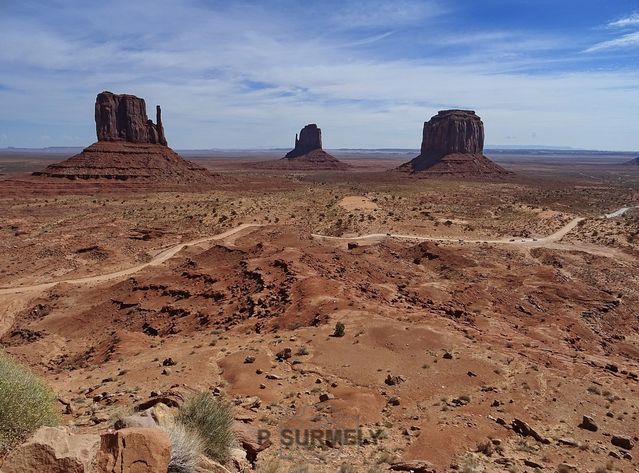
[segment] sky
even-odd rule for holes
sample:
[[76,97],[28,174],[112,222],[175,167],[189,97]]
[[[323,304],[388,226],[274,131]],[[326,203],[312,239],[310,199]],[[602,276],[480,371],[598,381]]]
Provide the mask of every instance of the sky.
[[95,140],[94,107],[96,93],[105,90],[144,97],[150,113],[160,103],[169,145],[179,149],[224,148],[291,148],[295,135],[306,123],[317,123],[322,129],[325,148],[419,148],[423,123],[443,108],[475,109],[484,121],[487,143],[495,145],[567,146],[576,148],[638,151],[639,145],[639,0],[314,0],[108,0],[0,0],[0,147],[86,146]]

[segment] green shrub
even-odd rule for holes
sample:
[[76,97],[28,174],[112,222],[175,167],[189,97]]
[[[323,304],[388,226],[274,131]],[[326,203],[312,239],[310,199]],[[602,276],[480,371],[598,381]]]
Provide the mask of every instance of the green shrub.
[[336,337],[343,337],[345,333],[345,325],[341,322],[337,322],[335,326],[334,333],[333,335]]
[[232,427],[233,417],[230,405],[208,393],[204,392],[196,395],[187,401],[181,408],[176,421],[181,423],[188,429],[197,433],[202,438],[204,452],[208,457],[223,463],[228,457],[230,447],[233,440]]
[[50,387],[39,377],[0,351],[0,455],[24,440],[41,426],[55,426],[58,421],[58,414],[56,409],[57,397]]

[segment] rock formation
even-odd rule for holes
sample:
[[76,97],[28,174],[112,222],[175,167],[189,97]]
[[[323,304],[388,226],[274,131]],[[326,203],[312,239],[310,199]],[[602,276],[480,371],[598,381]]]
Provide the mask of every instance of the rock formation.
[[144,99],[125,94],[119,95],[106,91],[99,94],[96,99],[95,112],[96,129],[98,141],[125,141],[135,143],[145,143],[167,145],[161,120],[161,112],[160,105],[156,106],[156,125],[146,117],[146,105]]
[[91,145],[78,154],[60,163],[52,164],[42,171],[34,173],[34,175],[75,179],[107,178],[124,180],[134,178],[175,183],[205,182],[213,176],[202,167],[184,159],[168,147],[162,122],[160,105],[156,106],[156,123],[147,118],[145,99],[125,94],[120,95],[105,91],[97,95],[95,106],[95,115],[97,142]]
[[467,175],[471,176],[498,175],[510,174],[499,166],[483,155],[484,137],[484,130],[482,121],[473,111],[459,110],[445,110],[440,112],[429,121],[424,123],[421,154],[408,163],[400,166],[399,170],[413,173],[418,172],[424,172],[437,175]]
[[306,125],[300,132],[298,137],[296,133],[295,140],[295,144],[294,149],[287,153],[285,157],[288,159],[292,159],[309,153],[314,150],[322,149],[321,129],[315,124]]
[[639,157],[632,159],[623,163],[624,165],[635,166],[639,166]]
[[277,160],[258,163],[253,164],[252,166],[264,169],[304,170],[341,170],[348,169],[350,166],[342,162],[322,149],[322,140],[321,129],[315,124],[310,124],[305,126],[295,138],[295,145],[294,149],[287,153],[284,158]]

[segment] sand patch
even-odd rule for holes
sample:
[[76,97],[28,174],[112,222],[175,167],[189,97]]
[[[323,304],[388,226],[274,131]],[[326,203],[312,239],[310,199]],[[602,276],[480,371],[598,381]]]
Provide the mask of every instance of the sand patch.
[[351,211],[357,210],[360,211],[372,211],[379,208],[377,204],[365,196],[347,196],[342,199],[339,203],[340,206],[346,210]]

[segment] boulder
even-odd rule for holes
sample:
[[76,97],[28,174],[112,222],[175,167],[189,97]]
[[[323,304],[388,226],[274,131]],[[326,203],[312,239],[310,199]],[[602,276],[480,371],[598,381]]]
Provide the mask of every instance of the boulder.
[[484,126],[479,116],[473,111],[467,110],[443,110],[424,124],[422,137],[421,152],[419,156],[399,167],[399,171],[412,172],[427,172],[431,174],[446,175],[504,175],[510,173],[499,166],[483,155],[484,139]]
[[613,435],[611,438],[611,442],[613,445],[626,450],[631,450],[634,446],[634,444],[631,438],[626,436],[618,435]]
[[73,434],[65,427],[41,427],[27,442],[14,449],[5,460],[0,469],[0,473],[88,473],[92,471],[92,464],[98,451],[100,436],[91,434]]
[[96,460],[96,468],[95,473],[151,473],[166,472],[169,465],[171,453],[171,444],[169,438],[165,432],[156,428],[128,428],[110,433],[102,434],[100,448]]
[[582,422],[577,426],[580,428],[593,432],[597,432],[598,430],[598,426],[594,419],[591,416],[583,415]]

